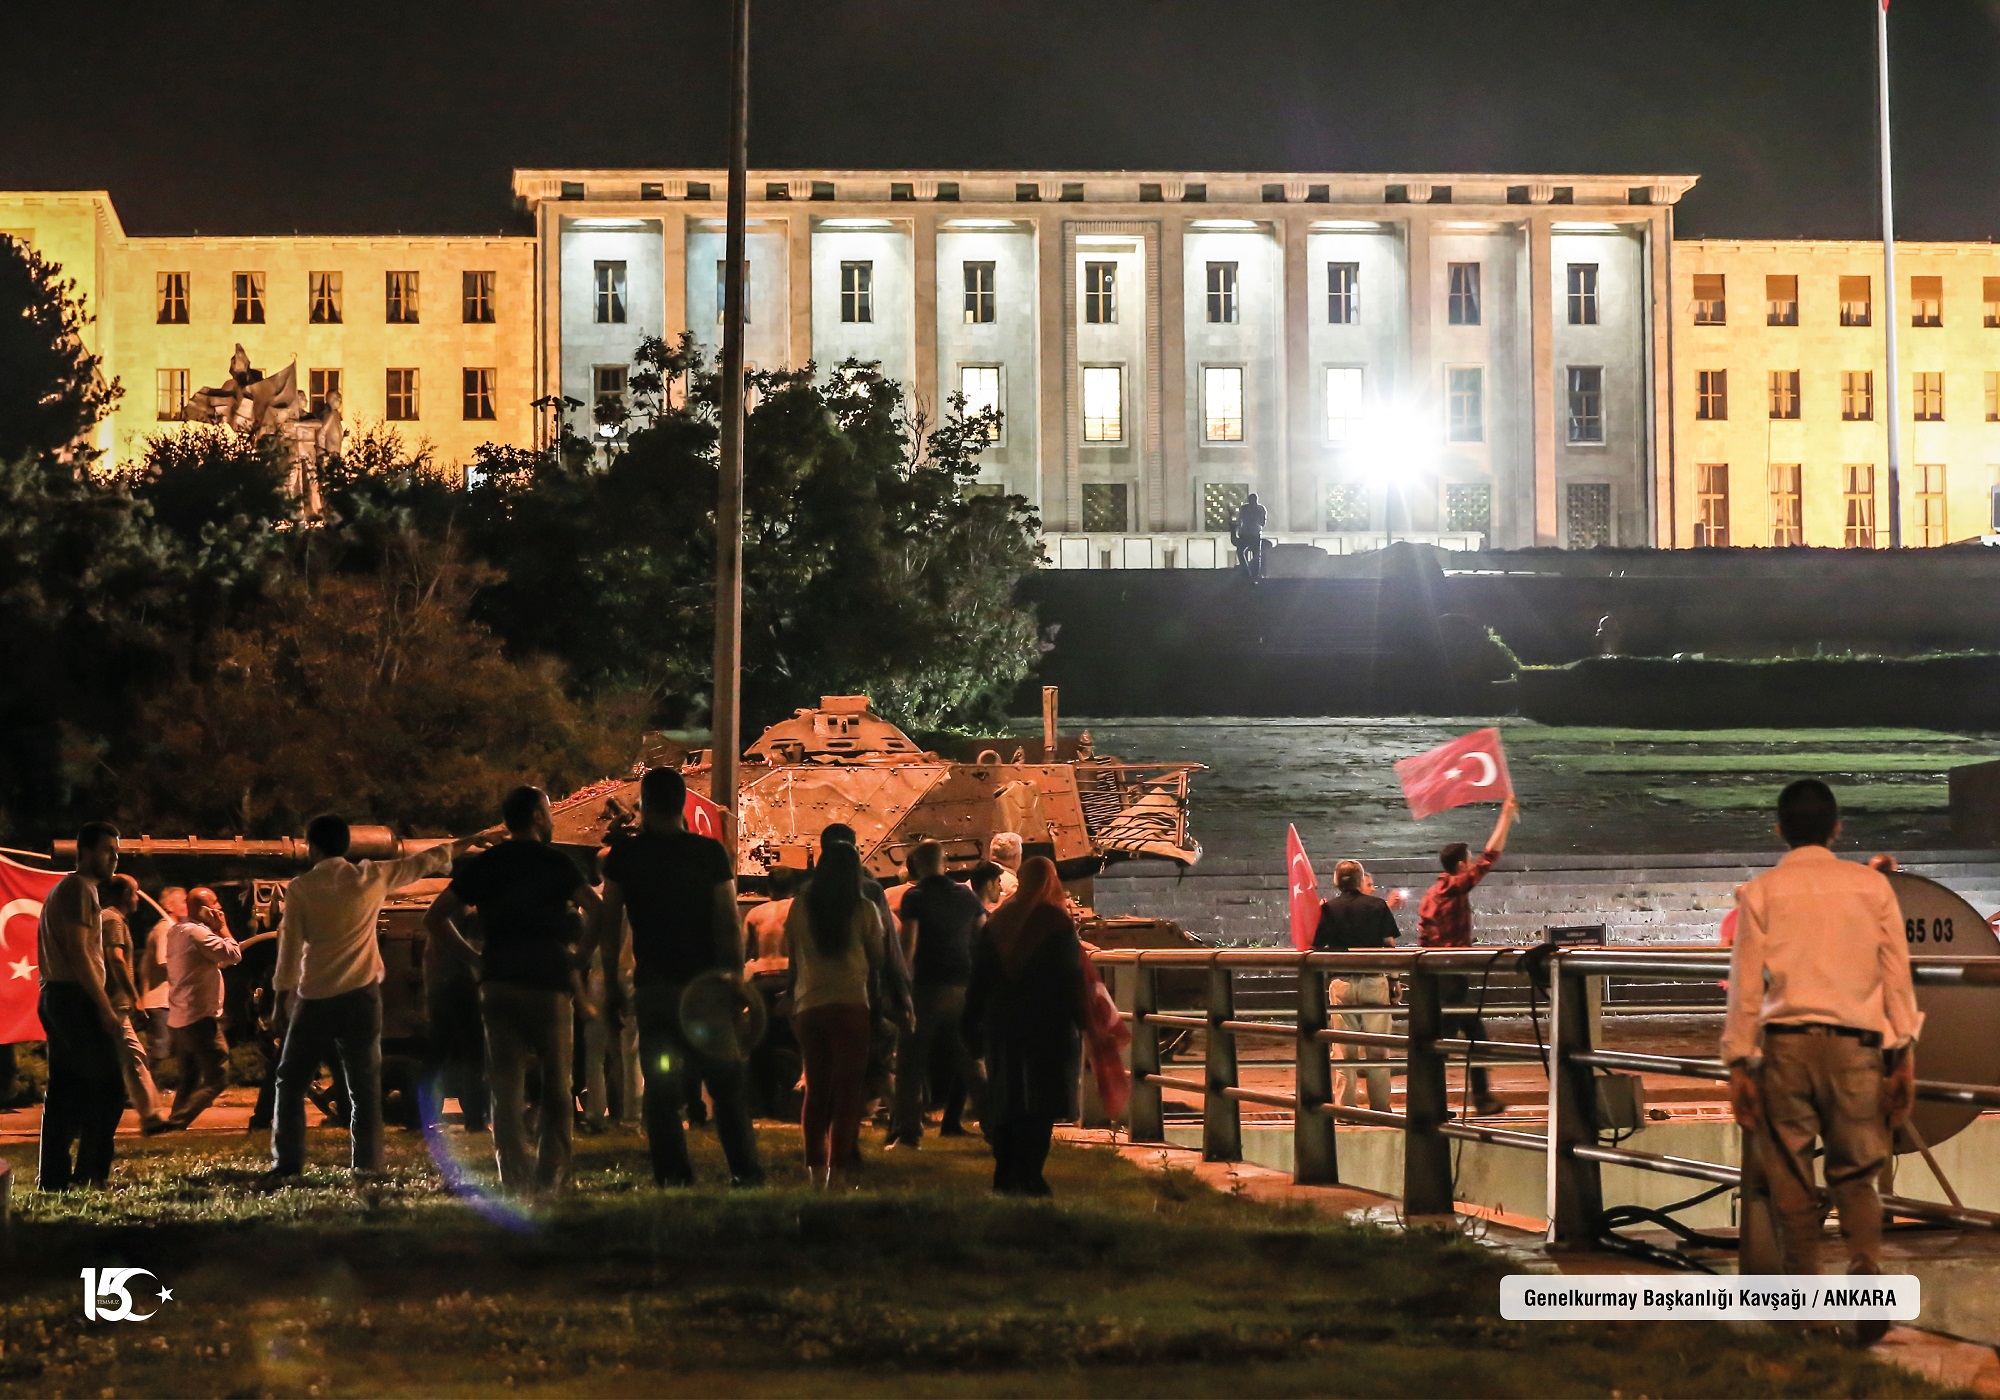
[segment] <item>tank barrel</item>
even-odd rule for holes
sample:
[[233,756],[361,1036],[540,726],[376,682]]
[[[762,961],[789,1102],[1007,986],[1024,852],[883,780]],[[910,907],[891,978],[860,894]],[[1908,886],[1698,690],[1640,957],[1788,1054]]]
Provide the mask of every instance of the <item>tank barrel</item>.
[[[120,853],[133,856],[233,857],[284,861],[300,865],[309,864],[308,845],[303,837],[260,839],[237,838],[159,837],[145,835],[120,838]],[[349,859],[393,859],[441,844],[451,838],[398,838],[390,828],[377,825],[354,825],[350,831]],[[73,838],[53,843],[53,861],[74,867],[77,851]]]

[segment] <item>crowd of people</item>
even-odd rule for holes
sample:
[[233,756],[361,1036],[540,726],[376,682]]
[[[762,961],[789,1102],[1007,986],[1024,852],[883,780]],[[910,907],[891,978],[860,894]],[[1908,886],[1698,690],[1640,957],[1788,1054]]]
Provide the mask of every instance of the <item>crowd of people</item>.
[[[1044,1168],[1055,1123],[1073,1116],[1095,981],[1057,868],[1004,832],[963,881],[946,874],[944,848],[926,840],[908,852],[904,881],[887,890],[865,870],[852,827],[828,825],[809,872],[779,872],[771,898],[742,915],[732,859],[721,843],[686,828],[686,782],[675,768],[645,773],[636,825],[614,832],[595,862],[555,846],[548,796],[526,785],[506,796],[496,828],[393,860],[351,859],[348,823],[328,814],[306,831],[308,868],[288,883],[277,929],[238,940],[214,889],[161,889],[154,902],[164,917],[135,940],[141,887],[118,869],[119,833],[103,822],[79,832],[77,866],[45,899],[39,931],[40,1010],[49,1061],[38,1180],[45,1191],[108,1181],[117,1126],[129,1103],[145,1136],[186,1129],[212,1106],[230,1079],[229,982],[261,948],[270,983],[239,998],[238,1042],[266,1055],[268,1070],[250,1128],[271,1127],[270,1185],[295,1180],[307,1165],[307,1103],[330,1066],[357,1176],[384,1171],[382,908],[392,894],[426,878],[446,881],[424,916],[429,1059],[417,1099],[427,1124],[455,1097],[467,1132],[490,1132],[502,1191],[520,1196],[560,1193],[570,1178],[576,1128],[601,1131],[612,1110],[642,1123],[657,1184],[693,1184],[686,1125],[711,1120],[733,1185],[765,1181],[737,1026],[750,1009],[750,971],[783,969],[778,1002],[799,1054],[805,1169],[818,1186],[852,1186],[862,1168],[861,1129],[876,1105],[888,1151],[918,1148],[934,1107],[943,1136],[962,1136],[973,1117],[993,1149],[995,1191],[1047,1196]],[[179,1074],[170,1107],[153,1077],[167,1059]]]

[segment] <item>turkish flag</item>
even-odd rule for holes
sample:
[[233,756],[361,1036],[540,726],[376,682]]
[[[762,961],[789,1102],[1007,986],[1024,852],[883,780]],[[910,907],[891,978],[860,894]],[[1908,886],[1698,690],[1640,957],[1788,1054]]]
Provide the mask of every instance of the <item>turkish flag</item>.
[[1402,760],[1394,765],[1414,818],[1421,820],[1447,809],[1475,802],[1502,801],[1514,795],[1498,729],[1488,728],[1468,734],[1420,755]]
[[44,1039],[37,1013],[39,986],[37,971],[39,920],[45,898],[63,877],[60,873],[44,872],[0,858],[0,1045]]
[[1291,941],[1296,950],[1305,951],[1312,947],[1318,924],[1321,908],[1314,873],[1294,826],[1288,826],[1287,861]]
[[723,829],[723,817],[725,809],[708,798],[690,790],[687,794],[684,806],[684,817],[689,832],[721,840]]

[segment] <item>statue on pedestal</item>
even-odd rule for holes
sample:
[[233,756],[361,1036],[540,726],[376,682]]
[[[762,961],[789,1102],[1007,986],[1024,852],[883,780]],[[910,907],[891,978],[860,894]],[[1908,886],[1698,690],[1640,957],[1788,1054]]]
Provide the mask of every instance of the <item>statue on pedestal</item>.
[[319,406],[309,406],[296,385],[296,361],[274,376],[267,376],[253,367],[240,342],[231,358],[228,378],[218,387],[195,390],[181,410],[181,420],[227,426],[254,440],[274,436],[292,464],[293,487],[310,512],[317,510],[318,462],[341,452],[344,439],[339,389],[329,392]]

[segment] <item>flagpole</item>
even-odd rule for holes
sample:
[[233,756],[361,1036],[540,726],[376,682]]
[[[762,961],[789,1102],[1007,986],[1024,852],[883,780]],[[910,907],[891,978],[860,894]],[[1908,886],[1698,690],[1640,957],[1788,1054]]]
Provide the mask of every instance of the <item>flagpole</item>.
[[1887,15],[1890,0],[1879,0],[1877,20],[1879,89],[1878,93],[1882,238],[1884,261],[1885,412],[1887,421],[1887,456],[1889,531],[1891,549],[1902,547],[1902,501],[1900,487],[1900,440],[1897,293],[1894,233]]

